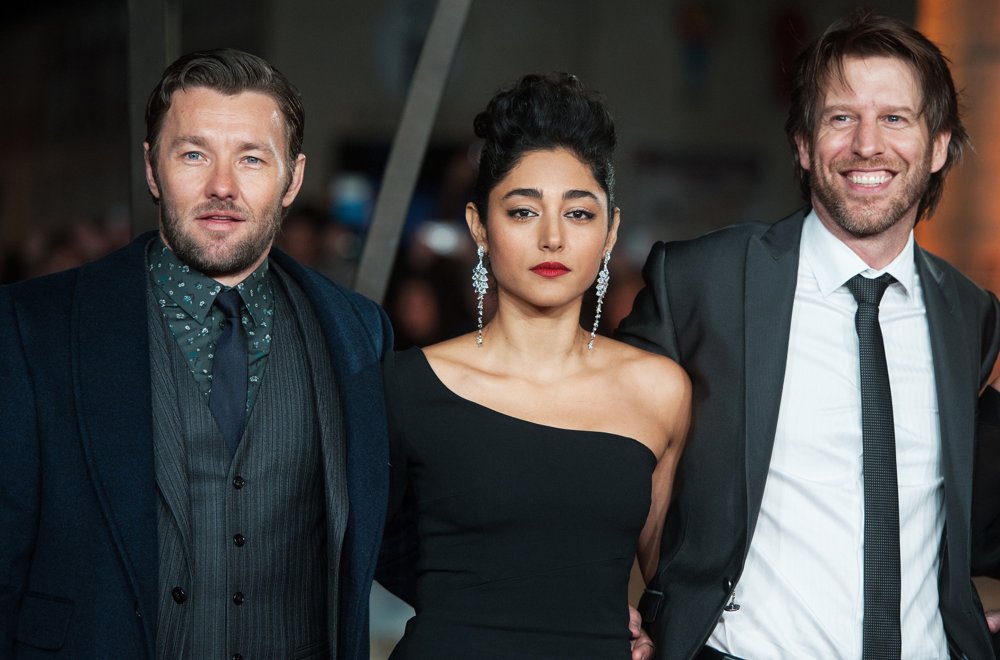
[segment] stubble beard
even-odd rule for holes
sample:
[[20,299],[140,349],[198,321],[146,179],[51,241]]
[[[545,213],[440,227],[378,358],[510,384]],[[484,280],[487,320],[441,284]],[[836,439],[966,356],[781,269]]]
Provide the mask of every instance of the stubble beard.
[[[904,172],[908,178],[899,192],[889,199],[865,200],[851,199],[818,175],[815,169],[809,172],[811,194],[821,203],[836,224],[853,236],[861,238],[877,235],[887,231],[915,209],[929,185],[932,150],[928,149],[923,159],[912,168]],[[885,169],[897,172],[897,178],[904,171],[895,163],[871,160],[854,162],[846,167],[840,164],[834,164],[831,170],[837,172],[850,169],[855,165],[866,168]],[[841,176],[835,173],[830,176]]]
[[229,201],[221,200],[199,206],[190,213],[192,218],[212,212],[222,212],[238,214],[253,230],[235,242],[227,235],[199,239],[194,232],[185,229],[182,213],[164,197],[160,204],[160,223],[164,237],[170,248],[183,263],[212,278],[238,274],[253,266],[269,248],[281,225],[283,212],[279,199],[258,216]]

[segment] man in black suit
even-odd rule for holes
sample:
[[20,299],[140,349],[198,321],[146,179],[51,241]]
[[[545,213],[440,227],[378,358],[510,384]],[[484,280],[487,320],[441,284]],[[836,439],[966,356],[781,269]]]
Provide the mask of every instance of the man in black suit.
[[0,658],[368,658],[368,598],[382,531],[387,490],[387,436],[379,360],[392,346],[391,330],[382,309],[270,248],[283,215],[299,191],[304,171],[302,101],[294,87],[264,59],[227,49],[189,54],[168,67],[147,103],[146,175],[160,214],[160,231],[139,236],[129,247],[84,267],[0,289]]
[[[991,376],[1000,343],[997,299],[915,244],[912,227],[935,209],[947,173],[967,142],[947,61],[928,39],[901,21],[860,13],[833,25],[796,60],[787,130],[802,188],[811,206],[775,223],[737,225],[691,241],[655,245],[644,269],[646,285],[619,331],[622,339],[676,359],[689,373],[694,387],[691,433],[678,469],[657,577],[649,586],[640,607],[662,658],[781,658],[992,657],[990,634],[970,578],[970,565],[997,574],[1000,561],[985,545],[996,517],[985,507],[971,530],[977,401]],[[859,366],[861,304],[874,304],[853,290],[884,274],[886,287],[875,316],[883,342],[892,405],[874,405],[863,391],[874,360]],[[888,430],[888,457],[876,460],[868,439]],[[996,391],[984,394],[984,409],[996,410]],[[871,478],[867,459],[891,471]],[[890,603],[879,611],[866,611],[866,603]]]

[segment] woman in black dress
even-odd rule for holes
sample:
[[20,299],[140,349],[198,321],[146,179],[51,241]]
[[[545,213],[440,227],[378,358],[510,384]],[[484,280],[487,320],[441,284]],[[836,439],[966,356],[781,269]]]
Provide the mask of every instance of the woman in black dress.
[[528,76],[496,95],[474,121],[476,134],[484,140],[474,201],[466,206],[467,223],[482,257],[472,276],[481,304],[487,283],[497,289],[496,314],[478,331],[425,348],[398,353],[385,368],[385,381],[392,428],[393,519],[415,521],[409,528],[415,535],[416,612],[392,657],[397,659],[520,658],[624,659],[632,657],[627,586],[635,557],[647,580],[655,570],[674,472],[689,421],[690,385],[686,374],[672,361],[595,334],[580,325],[583,295],[597,282],[599,302],[607,287],[607,264],[616,241],[620,215],[614,204],[612,155],[616,140],[613,123],[604,105],[573,76]]

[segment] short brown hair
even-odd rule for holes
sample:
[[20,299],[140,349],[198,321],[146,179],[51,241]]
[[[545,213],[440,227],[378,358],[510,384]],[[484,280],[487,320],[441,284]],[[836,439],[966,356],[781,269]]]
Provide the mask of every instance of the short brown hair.
[[304,107],[300,93],[281,73],[262,58],[239,50],[225,48],[194,52],[183,56],[167,67],[148,100],[145,115],[147,130],[146,141],[150,146],[151,161],[155,162],[158,141],[164,118],[170,107],[173,93],[187,88],[208,88],[227,95],[233,95],[248,91],[258,92],[273,98],[284,117],[288,164],[290,172],[302,148],[304,129]]

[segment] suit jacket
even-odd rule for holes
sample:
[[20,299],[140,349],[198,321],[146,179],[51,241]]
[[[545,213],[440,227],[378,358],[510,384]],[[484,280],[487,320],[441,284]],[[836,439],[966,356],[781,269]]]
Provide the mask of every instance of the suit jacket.
[[[644,268],[645,287],[618,331],[624,341],[672,357],[686,369],[693,383],[692,426],[678,469],[657,572],[640,607],[650,631],[666,658],[690,658],[705,643],[715,626],[728,594],[739,579],[760,509],[774,439],[783,382],[805,209],[776,223],[736,225],[691,241],[655,245]],[[1000,308],[994,296],[980,289],[947,263],[916,247],[915,258],[925,297],[940,415],[946,526],[939,583],[941,612],[950,641],[972,658],[993,657],[982,608],[970,580],[970,530],[977,399],[990,374],[1000,343]]]
[[[148,233],[120,251],[77,269],[0,289],[0,658],[62,657],[79,658],[155,658],[158,576],[158,549],[147,316],[147,276],[143,267]],[[388,485],[388,441],[379,361],[393,344],[387,317],[375,303],[338,286],[275,249],[271,256],[299,285],[314,305],[331,355],[343,413],[350,511],[342,552],[337,648],[341,659],[368,658],[368,599],[384,522]]]

